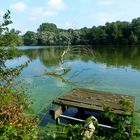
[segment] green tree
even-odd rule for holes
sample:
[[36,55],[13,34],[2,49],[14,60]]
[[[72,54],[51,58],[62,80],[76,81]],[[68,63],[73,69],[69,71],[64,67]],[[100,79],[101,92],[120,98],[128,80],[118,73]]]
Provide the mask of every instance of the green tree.
[[98,45],[105,44],[107,34],[106,36],[106,34],[105,30],[103,26],[95,27],[96,26],[92,27],[91,31],[90,32],[90,43],[93,44]]
[[73,28],[70,32],[71,36],[71,44],[74,45],[79,45],[81,41],[80,32],[79,30],[73,30]]
[[38,41],[37,34],[31,31],[27,31],[24,35],[23,37],[24,41],[24,45],[25,45],[29,46],[27,45],[32,46],[38,45]]
[[130,44],[136,44],[138,39],[136,35],[132,32],[131,33],[129,37],[129,40]]
[[39,32],[49,31],[50,32],[56,32],[54,33],[58,32],[57,26],[55,24],[51,23],[42,23],[38,29],[36,30]]
[[38,35],[38,40],[39,44],[44,45],[55,45],[56,43],[57,37],[55,33],[53,32],[47,31],[43,31],[41,32],[40,32],[36,35]]
[[137,37],[137,43],[140,44],[140,17],[136,19],[133,19],[131,25],[131,29],[133,32]]
[[[42,23],[37,30],[37,39],[36,38],[36,33],[33,34],[35,35],[27,36],[27,40],[24,40],[25,45],[28,44],[28,45],[37,44],[37,42],[33,43],[31,42],[35,42],[33,40],[38,40],[38,45],[66,45],[67,43],[66,44],[67,40],[69,43],[67,44],[78,45],[119,45],[124,44],[122,45],[135,44],[140,44],[140,18],[136,18],[138,19],[133,19],[132,22],[124,22],[118,21],[110,23],[108,22],[104,25],[106,26],[96,26],[98,27],[93,26],[92,28],[86,28],[86,27],[79,29],[67,29],[69,30],[63,29],[59,29],[55,24],[51,23]],[[66,38],[69,37],[69,39]],[[50,42],[49,40],[50,38]]]
[[9,42],[11,42],[11,46],[18,46],[16,45],[20,46],[23,45],[23,41],[21,36],[19,36],[20,31],[13,29],[11,29],[11,30],[7,32],[7,33],[3,35],[3,38],[4,46],[9,46]]
[[[8,139],[15,140],[19,140],[19,139],[23,140],[28,139],[26,140],[33,139],[37,139],[37,121],[35,116],[32,116],[26,113],[25,114],[25,109],[29,109],[30,101],[28,97],[21,91],[20,92],[14,88],[13,83],[14,79],[19,75],[21,71],[27,64],[27,63],[24,64],[15,68],[7,68],[5,65],[5,61],[15,56],[12,53],[16,51],[13,46],[16,42],[13,43],[14,37],[16,37],[17,36],[13,36],[13,32],[15,33],[15,31],[14,31],[9,32],[8,25],[12,23],[10,19],[10,11],[6,11],[8,12],[3,16],[3,20],[1,25],[0,26],[0,104],[1,102],[0,109],[0,139],[3,140],[10,140]],[[11,47],[12,47],[12,49],[6,48],[2,46],[6,44]],[[11,34],[12,32],[12,38],[11,36],[10,32]],[[7,38],[5,40],[4,36],[5,37]]]
[[70,43],[71,36],[70,36],[69,32],[66,32],[62,31],[58,33],[60,34],[57,35],[57,43],[55,44],[60,45],[69,45]]

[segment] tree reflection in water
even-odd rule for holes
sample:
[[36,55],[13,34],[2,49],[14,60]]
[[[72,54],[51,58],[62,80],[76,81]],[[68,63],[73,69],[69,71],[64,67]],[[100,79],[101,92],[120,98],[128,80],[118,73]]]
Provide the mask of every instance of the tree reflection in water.
[[[43,48],[23,50],[23,53],[28,56],[31,60],[38,58],[47,69],[45,72],[45,76],[47,73],[47,75],[54,76],[62,80],[62,82],[67,83],[72,83],[72,79],[77,76],[81,74],[82,74],[83,71],[87,71],[87,69],[81,70],[79,67],[79,71],[74,72],[70,78],[68,79],[65,78],[67,74],[71,71],[72,71],[72,66],[71,68],[70,63],[76,60],[81,60],[84,62],[92,61],[95,63],[100,63],[104,64],[108,67],[129,67],[127,66],[134,68],[132,69],[140,70],[140,47],[138,46],[96,46],[92,47],[82,46],[75,46],[63,47],[59,46],[61,47],[51,47],[47,48],[45,47]],[[70,62],[69,64],[67,63]]]

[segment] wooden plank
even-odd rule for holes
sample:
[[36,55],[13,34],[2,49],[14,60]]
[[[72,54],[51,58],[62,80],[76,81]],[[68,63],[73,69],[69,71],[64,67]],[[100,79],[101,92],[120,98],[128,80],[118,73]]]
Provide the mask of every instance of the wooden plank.
[[108,95],[104,94],[99,94],[101,93],[95,94],[97,93],[93,92],[89,95],[89,93],[87,93],[81,94],[81,92],[77,92],[77,95],[74,94],[76,93],[71,92],[71,94],[68,94],[67,96],[67,94],[60,97],[61,98],[65,99],[63,98],[69,98],[76,97],[80,98],[80,100],[84,99],[85,101],[85,99],[90,101],[90,99],[94,101],[95,99],[98,100],[102,100],[103,103],[104,99],[106,101],[113,102],[117,102],[119,100],[120,101],[122,99],[127,99],[131,101],[133,104],[134,99],[133,95],[132,97],[115,95],[115,96],[111,94]]
[[122,95],[120,94],[105,92],[101,91],[97,91],[88,89],[87,89],[78,88],[74,89],[70,92],[67,94],[61,96],[57,99],[53,101],[55,103],[61,105],[65,105],[75,107],[82,108],[90,110],[104,111],[103,108],[104,105],[110,106],[113,110],[113,112],[119,114],[123,114],[126,110],[119,102],[124,99],[129,100],[132,105],[133,106],[129,108],[130,110],[128,111],[133,111],[134,107],[135,97],[133,96]]
[[85,91],[88,91],[88,94],[91,93],[90,95],[92,96],[93,95],[94,96],[93,99],[96,95],[99,100],[101,99],[102,101],[106,100],[107,101],[108,100],[110,102],[116,102],[118,104],[120,101],[121,100],[125,99],[129,101],[130,101],[131,105],[132,103],[132,109],[133,107],[132,111],[134,109],[135,97],[133,96],[124,95],[113,93],[106,92],[100,91],[91,90],[87,89],[77,89],[74,91],[78,91],[76,90],[81,91],[79,93],[80,95],[83,91],[83,95],[86,95]]
[[[121,100],[125,98],[114,100],[110,99],[107,98],[101,99],[95,97],[94,99],[94,97],[91,99],[84,99],[80,97],[70,96],[66,97],[68,96],[63,96],[57,99],[63,100],[66,100],[73,101],[81,103],[81,102],[87,104],[92,104],[90,105],[94,104],[95,105],[96,104],[98,106],[103,106],[105,104],[112,106],[114,109],[114,107],[117,108],[122,108],[122,105],[120,103]],[[128,101],[131,101],[129,102],[133,103],[129,98]]]
[[[67,101],[55,100],[54,102],[55,104],[64,105],[68,106],[81,108],[93,110],[93,109],[97,110],[102,110],[101,107],[94,106],[82,104],[83,103],[80,104],[75,102]],[[93,108],[93,107],[94,107],[95,108]]]
[[95,96],[100,97],[104,97],[112,99],[113,98],[118,99],[122,98],[120,99],[125,99],[123,98],[128,99],[134,102],[135,101],[135,97],[133,96],[124,95],[113,93],[109,92],[111,93],[108,92],[100,91],[85,89],[78,88],[73,90],[72,89],[71,95],[75,95],[72,93],[76,92],[79,96],[79,94],[83,96],[84,97],[88,95],[90,98],[90,96],[94,96],[95,98]]
[[[119,103],[122,99],[126,99],[124,98],[117,99],[111,100],[113,99],[108,99],[107,97],[105,98],[101,98],[93,97],[92,95],[92,98],[88,98],[87,100],[87,98],[83,98],[76,96],[62,96],[57,99],[67,100],[69,99],[70,100],[78,100],[80,102],[89,102],[87,103],[92,104],[96,102],[97,104],[98,102],[101,103],[99,102],[106,103],[110,103],[114,104]],[[131,102],[132,102],[129,98],[128,100]]]
[[63,112],[62,110],[62,106],[61,106],[54,104],[53,105],[51,108],[50,112],[49,112],[52,116],[53,119],[57,119]]
[[[107,95],[111,96],[109,95],[115,96],[113,95],[120,96],[128,98],[131,98],[129,99],[134,98],[136,97],[132,96],[124,95],[121,94],[109,92],[104,91],[100,91],[88,89],[80,88],[75,88],[71,91],[74,92],[85,92],[83,93],[87,92],[89,95],[89,93],[93,93],[96,94],[94,93],[100,94]],[[86,95],[85,93],[84,96],[85,95]]]
[[[103,108],[104,107],[100,107],[95,105],[86,105],[83,103],[79,103],[68,101],[55,100],[53,103],[61,105],[66,105],[67,106],[81,108],[85,110],[96,111],[104,111]],[[113,110],[114,113],[118,114],[122,114],[125,112],[121,110]]]
[[121,108],[124,107],[118,103],[116,106],[116,104],[112,102],[113,103],[109,102],[97,102],[95,99],[95,101],[91,103],[91,102],[84,100],[86,101],[75,99],[77,98],[67,98],[69,99],[65,98],[64,99],[62,98],[58,98],[59,100],[63,102],[63,101],[67,101],[76,102],[80,104],[81,103],[87,105],[91,105],[95,106],[102,107],[105,105],[110,106],[112,106],[112,109],[120,109],[125,110]]

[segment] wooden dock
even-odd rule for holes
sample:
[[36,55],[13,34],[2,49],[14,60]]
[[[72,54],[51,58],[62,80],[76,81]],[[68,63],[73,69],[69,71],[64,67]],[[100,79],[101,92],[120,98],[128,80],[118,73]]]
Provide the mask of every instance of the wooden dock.
[[[76,88],[71,91],[70,92],[59,97],[55,100],[54,99],[53,104],[55,104],[59,105],[59,108],[54,111],[54,118],[57,119],[63,112],[63,108],[71,107],[75,107],[82,110],[88,111],[99,112],[103,112],[104,110],[104,106],[107,106],[111,108],[112,109],[111,112],[116,114],[117,115],[125,115],[126,112],[133,112],[134,110],[135,98],[134,96],[130,96],[113,93],[106,92],[93,90],[80,88]],[[129,105],[128,103],[129,101]]]

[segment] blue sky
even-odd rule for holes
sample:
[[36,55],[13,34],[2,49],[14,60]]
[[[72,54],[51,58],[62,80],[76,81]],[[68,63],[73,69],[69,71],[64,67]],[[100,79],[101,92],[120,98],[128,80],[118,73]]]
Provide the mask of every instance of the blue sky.
[[140,0],[0,0],[2,1],[0,5],[0,15],[2,15],[8,8],[11,12],[11,17],[14,25],[10,26],[20,30],[24,33],[28,30],[34,31],[38,28],[41,23],[45,22],[54,23],[60,28],[73,28],[90,27],[94,26],[103,25],[106,23],[104,22],[110,22],[118,20],[123,21],[130,21],[134,18],[140,17]]

